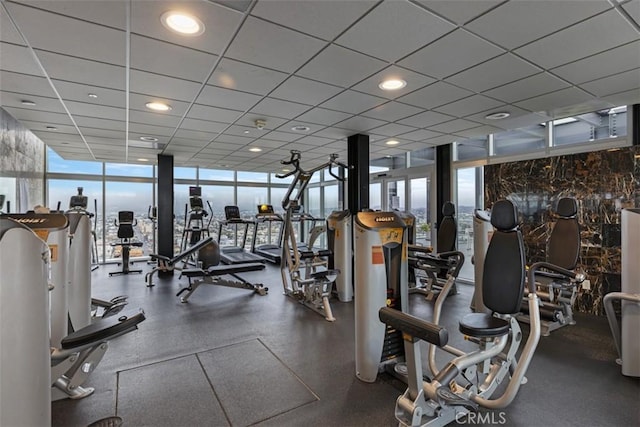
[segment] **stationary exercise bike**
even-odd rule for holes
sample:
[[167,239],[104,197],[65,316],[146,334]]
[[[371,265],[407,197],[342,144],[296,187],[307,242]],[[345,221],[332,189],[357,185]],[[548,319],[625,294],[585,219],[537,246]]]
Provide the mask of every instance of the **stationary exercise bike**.
[[118,228],[117,235],[121,242],[111,243],[112,247],[121,246],[122,270],[119,271],[109,272],[109,276],[118,275],[126,275],[132,273],[142,273],[141,269],[133,270],[129,268],[131,247],[142,247],[144,242],[138,242],[133,240],[135,234],[133,227],[138,224],[134,217],[134,211],[120,211],[118,214],[118,219],[113,222]]
[[[544,262],[530,266],[528,303],[530,318],[530,333],[520,356],[516,358],[522,339],[522,333],[515,316],[519,311],[525,288],[525,264],[523,238],[518,226],[517,208],[510,201],[504,200],[496,203],[492,209],[491,223],[496,228],[485,257],[483,280],[483,300],[490,313],[470,313],[459,321],[459,328],[468,340],[477,344],[479,348],[475,351],[468,353],[448,345],[448,331],[439,325],[441,310],[453,281],[446,282],[435,303],[432,323],[388,307],[379,310],[379,320],[403,333],[409,387],[396,401],[395,416],[401,426],[443,426],[455,421],[461,421],[468,414],[482,407],[491,409],[504,408],[513,401],[521,384],[526,383],[525,374],[540,338],[541,323],[534,276],[541,267],[580,282],[585,276]],[[429,343],[428,365],[434,377],[429,381],[423,380],[420,339]],[[436,347],[456,356],[440,370],[436,363]],[[498,397],[493,395],[504,381],[506,386]]]

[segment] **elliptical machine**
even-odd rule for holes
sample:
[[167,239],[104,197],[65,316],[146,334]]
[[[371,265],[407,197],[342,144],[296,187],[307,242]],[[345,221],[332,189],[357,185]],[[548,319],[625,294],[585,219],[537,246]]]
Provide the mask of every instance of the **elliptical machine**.
[[[210,236],[210,227],[213,216],[211,204],[207,201],[209,212],[204,207],[202,197],[201,187],[193,186],[189,186],[189,204],[185,206],[185,225],[182,234],[180,248],[181,252],[187,251],[189,247],[195,245],[202,240]],[[184,265],[190,262],[195,265],[194,255],[184,259]],[[209,217],[209,221],[205,223],[205,217]]]
[[336,269],[328,269],[328,261],[331,251],[309,247],[305,250],[299,250],[292,219],[299,206],[303,194],[314,173],[328,168],[331,175],[339,181],[345,180],[333,172],[332,167],[348,168],[339,162],[336,155],[331,155],[328,161],[306,172],[300,165],[301,155],[300,151],[292,150],[290,160],[281,160],[282,165],[293,166],[293,170],[285,174],[275,176],[279,178],[294,177],[282,201],[283,208],[286,212],[283,226],[284,230],[281,252],[281,263],[280,268],[283,282],[284,294],[295,299],[307,307],[324,316],[327,321],[335,321],[329,301],[333,284],[340,271]]

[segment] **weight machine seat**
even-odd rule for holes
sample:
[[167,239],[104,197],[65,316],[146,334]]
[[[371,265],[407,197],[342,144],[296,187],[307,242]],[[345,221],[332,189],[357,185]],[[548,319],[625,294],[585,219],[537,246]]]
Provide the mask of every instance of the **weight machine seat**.
[[315,272],[310,274],[310,277],[315,280],[328,280],[327,277],[330,276],[336,276],[341,273],[339,269],[330,269],[328,270],[324,270]]
[[113,242],[109,244],[113,247],[118,246],[143,247],[143,242]]
[[484,313],[472,313],[464,316],[462,320],[459,323],[459,328],[460,332],[466,335],[481,338],[502,336],[508,333],[510,325],[506,320]]
[[308,259],[318,257],[327,257],[332,255],[332,251],[327,249],[322,249],[317,251],[307,250],[300,250],[298,251],[300,259]]
[[[495,203],[491,216],[491,223],[495,229],[485,256],[482,293],[485,306],[493,313],[511,315],[519,312],[524,294],[525,272],[524,244],[522,235],[518,227],[518,215],[516,206],[508,200],[502,200]],[[464,316],[459,323],[459,328],[462,333],[475,337],[494,337],[506,334],[509,329],[509,322],[486,313],[472,313]]]
[[118,318],[112,317],[97,320],[91,324],[66,336],[61,342],[61,348],[66,350],[84,346],[92,343],[107,340],[120,334],[134,330],[139,323],[145,320],[145,313],[141,310],[140,312],[130,317],[122,316]]
[[[559,200],[556,211],[558,217],[549,238],[547,253],[548,252],[547,262],[568,270],[572,270],[576,267],[579,257],[581,246],[580,226],[577,217],[577,201],[572,198],[566,197]],[[536,275],[541,274],[538,271]]]

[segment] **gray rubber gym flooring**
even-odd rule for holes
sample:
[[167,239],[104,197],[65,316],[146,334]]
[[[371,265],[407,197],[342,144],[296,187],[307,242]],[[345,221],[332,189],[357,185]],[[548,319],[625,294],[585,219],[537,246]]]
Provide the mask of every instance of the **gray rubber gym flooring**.
[[[269,287],[269,295],[261,296],[244,290],[204,285],[197,290],[186,305],[174,295],[186,284],[186,279],[157,279],[155,288],[146,288],[142,274],[108,278],[106,272],[118,269],[115,265],[100,266],[93,274],[93,296],[107,299],[124,293],[129,296],[129,310],[144,309],[147,318],[136,331],[111,341],[110,348],[86,385],[96,388],[94,394],[79,401],[59,401],[52,404],[53,426],[85,426],[98,419],[114,415],[122,416],[125,426],[397,426],[393,413],[396,399],[404,389],[398,381],[384,377],[372,385],[356,380],[354,372],[354,335],[353,304],[331,301],[336,321],[332,323],[283,295],[279,270],[271,264],[262,272],[247,273],[242,276],[258,281]],[[622,376],[615,362],[616,353],[606,319],[577,314],[577,325],[560,329],[541,340],[527,375],[528,379],[513,403],[502,411],[485,411],[480,425],[547,426],[640,426],[640,381]],[[471,286],[459,285],[459,293],[445,302],[443,323],[450,329],[451,344],[461,348],[473,348],[457,333],[457,319],[467,313],[472,291]],[[410,297],[411,312],[427,319],[431,317],[431,303],[416,293]],[[443,354],[437,357],[441,365],[449,358]],[[139,263],[146,271],[152,267]]]

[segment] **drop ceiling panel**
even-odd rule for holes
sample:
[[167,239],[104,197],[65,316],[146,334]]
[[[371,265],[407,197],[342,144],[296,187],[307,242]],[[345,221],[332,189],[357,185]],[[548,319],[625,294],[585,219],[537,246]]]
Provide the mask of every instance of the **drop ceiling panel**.
[[[107,88],[92,86],[59,80],[52,80],[53,84],[64,101],[76,101],[99,105],[103,105],[115,107],[124,107],[126,98],[126,92]],[[91,93],[99,96],[96,98],[91,98],[87,95]]]
[[217,122],[204,120],[192,119],[188,118],[184,119],[181,125],[181,129],[195,130],[200,131],[213,132],[217,133],[223,131],[228,125],[224,123]]
[[[83,145],[84,143],[82,139],[79,134],[75,133],[74,134],[54,132],[34,130],[32,132],[44,142],[49,145],[51,144],[64,146],[65,145],[69,145],[70,143],[74,143],[74,145]],[[26,122],[26,121],[22,123],[28,123],[29,126],[33,125],[33,122]]]
[[126,28],[126,2],[110,2],[93,1],[89,2],[81,0],[59,0],[55,1],[47,0],[43,1],[39,0],[28,0],[24,1],[15,1],[27,5],[83,20],[125,30]]
[[251,109],[252,113],[260,115],[268,115],[282,118],[291,119],[301,114],[311,108],[307,105],[270,98],[267,97],[261,100],[256,106]]
[[242,113],[242,111],[208,106],[198,104],[194,104],[189,111],[188,117],[203,120],[210,120],[227,123],[230,122],[234,122]]
[[551,70],[553,73],[573,83],[578,84],[615,74],[622,71],[626,71],[637,67],[640,62],[640,42],[636,41],[571,63]]
[[[539,123],[544,121],[541,116],[537,115],[534,118],[529,111],[511,105],[498,108],[494,111],[505,111],[509,113],[510,117],[498,120],[492,119],[487,119],[486,116],[489,112],[484,112],[467,116],[466,119],[492,126],[509,129],[521,127],[520,123],[523,122],[522,117],[531,116],[533,123]],[[456,133],[460,135],[460,132]]]
[[262,144],[265,138],[267,138],[278,142],[279,143],[276,147],[282,146],[286,142],[292,142],[300,139],[303,135],[296,133],[276,131],[272,131],[267,134],[264,138],[261,138],[257,140],[258,145]]
[[[294,119],[275,129],[284,132],[292,132],[297,134],[301,136],[315,132],[325,127],[324,125],[320,125],[312,123],[304,122],[298,119]],[[305,126],[310,129],[307,131],[298,131],[291,128],[296,126]]]
[[503,0],[467,0],[445,1],[422,0],[418,0],[419,3],[440,15],[458,24],[463,24],[468,22],[495,6],[503,2]]
[[486,111],[503,105],[502,102],[492,99],[482,95],[473,95],[473,96],[439,107],[435,110],[442,113],[452,115],[457,115],[462,117],[483,111]]
[[351,114],[330,110],[322,108],[315,108],[309,111],[296,118],[299,120],[312,123],[329,126],[344,120],[352,116]]
[[330,138],[324,138],[317,136],[313,135],[309,135],[302,138],[296,142],[296,145],[300,144],[304,144],[312,146],[323,146],[328,144],[332,142],[334,140]]
[[262,95],[266,95],[287,78],[287,74],[277,71],[233,60],[224,57],[219,63],[208,82],[210,85]]
[[637,0],[632,0],[628,2],[625,2],[622,6],[623,9],[630,15],[632,19],[634,19],[636,23],[640,23],[640,2]]
[[338,2],[274,0],[276,1],[261,1],[257,3],[251,13],[272,22],[277,23],[326,40],[331,40],[342,32],[377,2],[372,0]]
[[295,76],[291,76],[270,94],[271,97],[300,103],[310,105],[317,105],[332,97],[342,91],[342,88],[337,87],[307,79],[302,78]]
[[[286,123],[288,119],[279,118],[268,116],[258,114],[250,112],[251,113],[244,114],[235,124],[242,126],[250,127],[254,128],[256,132],[255,135],[252,132],[252,136],[260,136],[265,135],[267,131],[276,129]],[[263,120],[267,122],[263,130],[256,129],[255,120]]]
[[398,98],[398,101],[428,109],[449,103],[469,96],[473,94],[473,92],[460,88],[454,86],[444,82],[438,82],[404,96]]
[[[123,47],[125,46],[125,32],[94,24],[46,12],[33,8],[7,2],[7,8],[31,46],[35,48],[119,65],[125,65],[125,56]],[[46,20],[48,25],[41,25]]]
[[[455,26],[432,14],[424,9],[404,0],[382,3],[337,39],[336,43],[386,61],[393,62],[420,48],[447,33],[455,29]],[[370,30],[375,27],[375,31]]]
[[609,96],[604,97],[603,100],[609,102],[612,106],[630,105],[640,103],[640,94],[638,89],[634,89],[629,91],[623,92]]
[[[144,0],[131,2],[131,33],[144,35],[156,39],[201,50],[213,54],[219,54],[230,40],[233,33],[239,24],[242,14],[206,1],[149,1]],[[205,24],[205,31],[200,37],[184,37],[165,28],[160,21],[161,16],[165,11],[178,9],[198,17]]]
[[50,77],[56,79],[95,86],[99,86],[121,90],[125,90],[125,68],[123,67],[57,54],[41,51],[37,51],[37,55]]
[[123,121],[117,120],[112,120],[95,117],[90,117],[86,116],[76,115],[74,119],[77,125],[81,128],[86,127],[100,129],[123,130],[125,129],[125,125]]
[[511,103],[549,92],[551,92],[568,87],[569,84],[558,78],[548,73],[541,73],[491,90],[484,93],[488,96],[499,99],[507,103]]
[[175,127],[179,124],[180,117],[161,113],[149,112],[145,111],[131,110],[129,114],[129,118],[130,122],[134,122],[141,123],[153,126],[154,125],[165,127]]
[[434,77],[443,78],[450,76],[479,63],[501,54],[505,51],[462,29],[458,29],[402,60],[397,64],[410,69]]
[[254,141],[254,138],[245,137],[233,135],[222,134],[216,138],[215,143],[218,144],[224,144],[230,147],[236,148],[244,146],[249,144]]
[[213,139],[218,135],[218,132],[213,132],[190,130],[180,128],[176,133],[174,139],[170,140],[170,145],[179,144],[179,140],[183,138],[193,140],[195,141],[208,142]]
[[334,126],[339,128],[351,130],[355,133],[364,132],[371,129],[381,126],[387,123],[387,122],[380,120],[365,117],[361,116],[355,116],[346,120],[335,124]]
[[205,105],[223,108],[229,108],[234,110],[245,111],[254,106],[262,97],[253,94],[206,85],[200,94],[197,99],[197,103]]
[[252,145],[256,145],[262,148],[268,149],[272,149],[282,147],[286,143],[281,140],[277,140],[267,139],[272,135],[269,135],[265,138],[261,138],[255,142],[256,143]]
[[111,139],[117,140],[121,142],[125,141],[125,135],[124,128],[122,131],[114,130],[101,129],[81,127],[80,130],[89,143],[89,138],[96,137],[106,138]]
[[130,138],[136,138],[140,136],[170,137],[173,133],[176,127],[166,127],[154,125],[143,124],[134,122],[130,122],[129,126]]
[[[208,53],[149,38],[136,35],[131,35],[131,68],[163,75],[178,78],[199,82],[206,78],[217,57]],[[189,63],[189,67],[184,65]]]
[[[435,82],[435,79],[403,68],[392,65],[359,83],[353,87],[354,90],[389,99],[393,99]],[[379,84],[384,81],[391,79],[401,79],[407,82],[407,85],[403,88],[391,91],[380,89]]]
[[426,111],[415,115],[398,121],[398,123],[411,126],[418,127],[427,127],[454,119],[455,117],[434,111]]
[[406,133],[400,135],[401,138],[406,139],[413,141],[422,141],[442,135],[441,133],[435,132],[429,130],[423,129],[419,129]]
[[635,40],[640,39],[640,33],[634,28],[615,10],[607,12],[585,21],[516,50],[516,53],[546,68],[551,68],[571,62]]
[[606,0],[596,0],[592,1],[559,1],[545,2],[543,6],[538,1],[515,1],[507,2],[465,26],[470,30],[504,47],[512,49],[545,36],[603,11],[611,7]]
[[346,138],[351,135],[351,131],[344,129],[333,127],[328,127],[322,130],[315,133],[314,136],[331,139],[334,140]]
[[626,91],[635,88],[640,95],[640,68],[605,78],[582,84],[581,87],[601,98],[608,95]]
[[323,107],[347,113],[357,114],[386,102],[386,99],[381,98],[350,90],[347,90],[322,104]]
[[417,130],[413,127],[399,124],[395,123],[390,123],[371,130],[372,132],[380,135],[387,136],[395,136]]
[[393,101],[391,101],[376,107],[363,113],[364,116],[375,118],[388,121],[396,121],[420,113],[422,110],[418,108],[405,104]]
[[66,101],[65,104],[72,115],[83,115],[124,122],[125,116],[125,109],[123,108],[112,107],[108,106],[91,104],[73,101]]
[[[4,107],[11,107],[37,111],[41,111],[54,112],[64,114],[66,113],[60,101],[56,98],[50,98],[32,95],[26,97],[22,94],[10,92],[1,91],[0,94],[1,105]],[[37,103],[35,106],[30,106],[22,105],[23,99]],[[2,87],[5,88],[4,81]]]
[[367,77],[381,70],[386,64],[382,61],[342,47],[334,45],[330,45],[297,72],[298,75],[330,84],[345,87],[352,86]]
[[2,61],[0,61],[0,69],[17,73],[27,74],[37,76],[43,76],[43,74],[36,62],[30,50],[26,47],[13,45],[6,43],[0,43],[0,52],[2,55]]
[[148,95],[169,100],[178,100],[187,102],[191,102],[195,97],[201,85],[198,83],[136,70],[130,70],[130,90],[135,93]]
[[549,105],[553,105],[557,107],[561,107],[570,106],[574,104],[579,104],[589,100],[590,96],[585,92],[573,87],[571,87],[554,92],[515,103],[519,107],[534,112],[545,112]]
[[3,108],[16,119],[20,121],[24,120],[43,123],[42,128],[46,125],[55,125],[60,124],[69,125],[73,125],[67,114],[31,110],[23,108],[3,107]]
[[473,138],[479,136],[486,136],[493,133],[501,132],[503,129],[493,126],[485,125],[477,128],[455,132],[455,135],[466,138]]
[[321,49],[325,43],[319,40],[283,27],[253,17],[249,17],[227,51],[227,56],[230,58],[281,71],[292,72],[301,66]]
[[542,71],[540,68],[534,66],[511,54],[507,53],[498,57],[466,70],[447,79],[448,82],[456,85],[476,92],[480,92],[515,81]]
[[441,133],[453,133],[461,131],[475,128],[481,126],[480,124],[475,122],[463,119],[457,119],[451,121],[432,126],[430,129]]
[[0,17],[0,41],[20,45],[24,45],[24,41],[12,23],[7,14],[1,12]]

